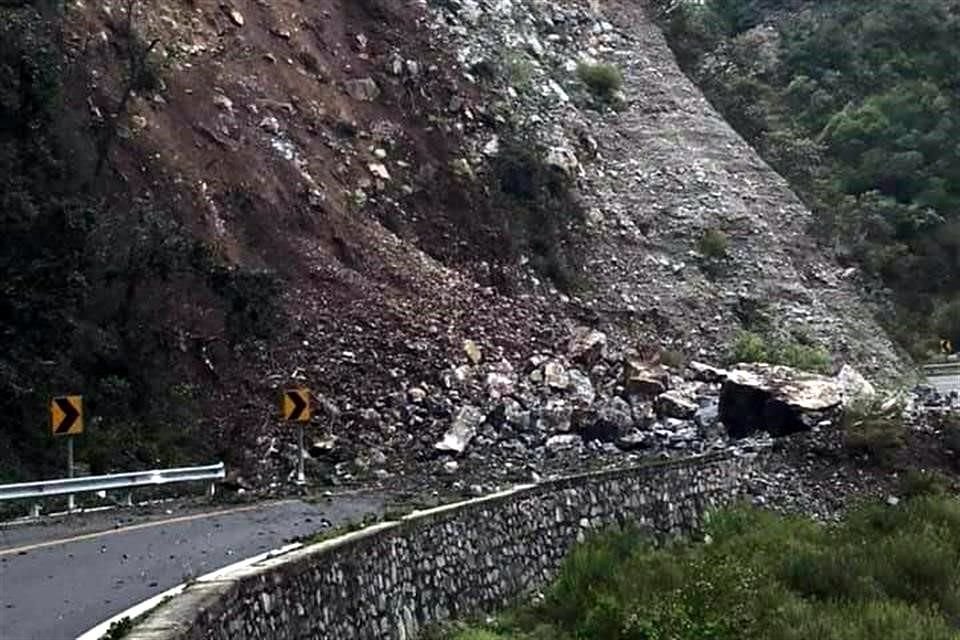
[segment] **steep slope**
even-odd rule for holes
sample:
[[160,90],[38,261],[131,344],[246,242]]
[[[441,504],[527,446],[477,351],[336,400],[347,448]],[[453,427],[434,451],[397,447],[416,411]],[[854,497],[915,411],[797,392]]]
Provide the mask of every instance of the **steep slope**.
[[[583,421],[607,422],[612,410],[625,430],[643,423],[650,407],[623,413],[619,387],[625,354],[648,355],[667,347],[706,357],[719,356],[743,318],[761,313],[778,333],[798,333],[878,376],[892,379],[904,366],[849,280],[802,232],[809,215],[776,174],[726,125],[680,71],[654,23],[633,3],[450,0],[445,2],[252,0],[233,3],[148,1],[75,6],[66,17],[71,55],[91,71],[81,99],[95,125],[124,103],[108,169],[133,194],[170,202],[171,215],[216,258],[215,282],[239,278],[243,286],[209,292],[190,278],[143,282],[128,303],[136,311],[125,341],[156,332],[165,358],[127,375],[156,376],[160,386],[183,388],[200,415],[183,418],[181,456],[221,455],[259,486],[288,477],[294,467],[293,432],[276,418],[276,399],[283,386],[303,383],[318,396],[311,474],[332,480],[455,472],[456,466],[433,447],[453,422],[485,430],[460,461],[477,470],[496,466],[496,475],[520,479],[549,465],[557,453],[545,444],[555,429],[569,431],[570,409],[555,411],[569,384],[543,384],[545,362],[554,356],[567,370],[567,342],[574,326],[588,324],[609,334],[605,357],[584,359],[575,375]],[[580,56],[614,63],[624,74],[623,96],[615,109],[591,96],[575,74]],[[127,44],[153,43],[159,83],[123,101]],[[730,258],[714,268],[692,252],[705,228],[722,228],[731,238]],[[95,388],[103,370],[82,367],[56,380],[62,389]],[[597,456],[618,460],[622,452],[610,444],[573,451],[561,464],[577,465]],[[107,418],[92,428],[115,434],[114,446],[130,447],[135,436]],[[498,429],[506,412],[531,432]],[[152,459],[113,464],[163,464],[168,457],[162,451]],[[42,407],[41,388],[22,401]],[[98,315],[87,310],[84,322],[96,327]]]
[[[771,319],[784,330],[799,332],[828,347],[841,360],[855,361],[883,378],[897,375],[898,354],[857,295],[855,275],[833,264],[806,234],[812,217],[784,182],[720,117],[678,67],[660,31],[639,3],[505,3],[478,4],[473,16],[465,9],[445,15],[463,28],[454,30],[461,57],[473,63],[488,52],[521,51],[537,69],[535,86],[510,105],[561,145],[575,150],[575,141],[587,136],[597,156],[582,163],[580,181],[591,224],[583,246],[587,259],[585,275],[592,283],[580,297],[613,327],[637,329],[645,338],[718,355],[749,308],[768,306]],[[581,58],[614,65],[624,74],[622,107],[593,109],[573,72]],[[726,232],[731,241],[729,262],[720,270],[697,268],[703,261],[694,256],[700,236],[711,227]],[[551,91],[551,83],[557,83],[573,100]]]

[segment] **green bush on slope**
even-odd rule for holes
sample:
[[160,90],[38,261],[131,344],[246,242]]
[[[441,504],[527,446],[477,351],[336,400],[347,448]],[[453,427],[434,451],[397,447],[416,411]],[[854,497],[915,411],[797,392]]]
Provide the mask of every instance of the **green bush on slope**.
[[600,534],[573,551],[541,604],[511,612],[494,624],[453,635],[454,640],[764,640],[873,640],[880,637],[908,640],[956,640],[960,615],[960,502],[940,496],[920,496],[893,508],[883,504],[864,506],[850,513],[843,523],[827,526],[800,517],[786,517],[746,508],[716,513],[706,528],[706,543],[678,543],[656,549],[634,530]]

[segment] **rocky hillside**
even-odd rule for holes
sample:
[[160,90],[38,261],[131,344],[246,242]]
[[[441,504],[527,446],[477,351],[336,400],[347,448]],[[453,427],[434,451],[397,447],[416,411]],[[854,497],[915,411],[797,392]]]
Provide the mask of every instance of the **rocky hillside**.
[[[226,456],[249,484],[283,482],[293,470],[292,430],[275,416],[280,388],[298,383],[314,389],[319,410],[309,428],[313,476],[333,481],[456,474],[460,464],[518,480],[543,471],[561,442],[575,447],[563,466],[591,464],[661,437],[667,449],[706,448],[710,440],[681,434],[697,407],[663,408],[669,400],[632,403],[623,386],[639,374],[631,367],[661,357],[722,360],[741,326],[825,348],[836,369],[849,362],[880,382],[896,379],[906,366],[857,293],[857,272],[841,269],[804,234],[810,215],[786,185],[720,117],[682,73],[642,3],[582,1],[233,0],[143,0],[139,2],[69,3],[64,23],[64,56],[82,71],[66,86],[70,112],[101,141],[96,186],[119,212],[134,201],[162,202],[190,250],[142,237],[99,236],[102,252],[80,267],[83,294],[59,340],[88,335],[84,354],[41,346],[0,366],[26,433],[41,421],[45,393],[64,388],[84,392],[102,418],[90,421],[89,456],[106,445],[130,452],[144,433],[146,409],[171,437],[147,451],[101,462],[101,466],[162,464],[171,458]],[[147,276],[122,266],[104,275],[96,259],[129,244]],[[182,256],[200,246],[206,260],[168,271],[159,245]],[[31,476],[44,457],[26,462],[14,437],[7,467]],[[484,434],[464,450],[450,426]],[[41,386],[35,363],[60,366]],[[129,400],[164,396],[166,409]],[[597,71],[621,78],[606,85],[589,79]],[[112,418],[118,396],[130,411]],[[123,323],[104,328],[122,310]],[[719,251],[703,239],[721,237]],[[49,461],[50,445],[35,443]]]

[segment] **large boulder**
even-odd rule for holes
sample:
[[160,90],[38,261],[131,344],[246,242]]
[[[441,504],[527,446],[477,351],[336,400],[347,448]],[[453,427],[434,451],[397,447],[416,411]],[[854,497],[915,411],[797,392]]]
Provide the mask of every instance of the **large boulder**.
[[454,418],[451,426],[442,439],[433,446],[439,451],[461,454],[476,434],[484,418],[483,414],[476,406],[466,405],[461,407]]
[[569,395],[576,408],[584,409],[590,406],[595,400],[596,394],[593,384],[588,376],[576,369],[572,369],[568,371],[569,385]]
[[845,408],[849,407],[863,401],[869,401],[875,398],[877,394],[876,388],[862,375],[853,367],[846,363],[837,374],[835,379],[839,386]]
[[688,368],[691,373],[694,380],[710,383],[714,383],[721,382],[726,379],[728,372],[723,369],[714,367],[710,365],[696,361],[692,361],[688,364]]
[[566,390],[570,383],[569,376],[567,370],[561,362],[557,361],[550,361],[544,366],[543,373],[543,380],[546,385],[554,389],[561,390]]
[[592,365],[602,356],[607,343],[607,336],[602,332],[586,327],[581,326],[574,329],[573,334],[568,344],[568,354],[573,361],[586,365]]
[[842,396],[840,385],[832,378],[804,372],[788,367],[758,363],[738,366],[730,371],[721,389],[719,417],[728,430],[729,435],[736,438],[748,436],[758,431],[765,431],[774,436],[783,436],[807,430],[824,420],[836,417],[841,408]]
[[614,442],[629,432],[633,427],[632,411],[630,405],[620,397],[614,397],[600,404],[594,417],[581,427],[580,433],[585,441],[598,440],[605,442]]
[[572,417],[573,410],[568,400],[561,398],[552,398],[541,408],[538,423],[539,430],[551,433],[555,433],[570,432]]
[[658,396],[655,403],[658,414],[662,417],[670,417],[680,419],[692,419],[698,408],[698,405],[677,390],[672,390],[664,393]]
[[667,373],[662,367],[634,360],[626,360],[624,368],[624,394],[629,397],[634,396],[649,399],[655,398],[669,388],[669,377]]

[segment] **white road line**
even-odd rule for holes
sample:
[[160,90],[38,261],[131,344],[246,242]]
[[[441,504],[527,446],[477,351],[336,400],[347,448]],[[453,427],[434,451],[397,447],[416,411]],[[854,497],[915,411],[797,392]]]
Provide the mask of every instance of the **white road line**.
[[[137,604],[104,621],[78,636],[75,640],[99,640],[109,629],[111,625],[125,618],[134,619],[148,612],[158,606],[168,598],[176,596],[182,593],[189,584],[183,583]],[[196,582],[215,580],[219,576],[238,569],[244,568],[266,559],[287,553],[302,547],[302,543],[293,543],[283,547],[263,553],[221,568],[197,578]]]
[[263,503],[223,510],[192,514],[163,520],[147,522],[120,528],[88,533],[69,537],[0,550],[0,557],[18,554],[58,545],[109,536],[123,534],[149,528],[185,522],[217,516],[222,516],[245,512],[295,502],[295,500],[285,500],[276,502]]

